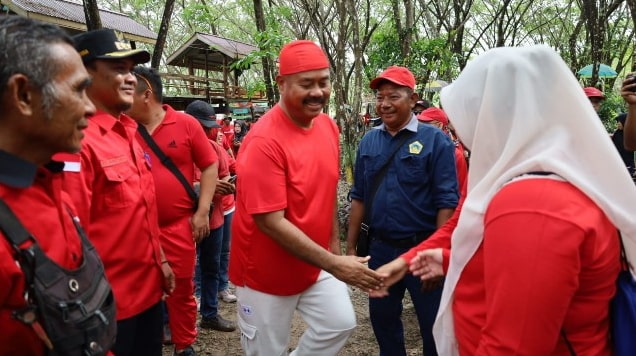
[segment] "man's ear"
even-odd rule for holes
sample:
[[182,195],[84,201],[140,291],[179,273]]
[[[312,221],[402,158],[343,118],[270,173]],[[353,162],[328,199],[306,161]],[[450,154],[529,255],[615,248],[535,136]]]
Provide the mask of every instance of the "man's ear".
[[27,76],[23,74],[15,74],[8,79],[5,91],[8,95],[6,104],[12,106],[22,114],[25,115],[31,115],[33,112],[34,88]]
[[143,94],[144,102],[147,103],[152,99],[151,97],[153,94],[151,90],[147,89],[146,89]]
[[284,91],[285,76],[278,75],[275,80],[279,89],[279,92]]
[[419,99],[419,95],[415,92],[414,91],[411,95],[410,100],[411,98],[411,109],[413,109]]

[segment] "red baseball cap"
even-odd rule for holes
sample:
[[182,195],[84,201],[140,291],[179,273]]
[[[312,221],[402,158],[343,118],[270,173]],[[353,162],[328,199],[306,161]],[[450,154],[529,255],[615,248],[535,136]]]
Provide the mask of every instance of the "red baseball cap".
[[584,90],[584,92],[588,98],[597,97],[601,97],[599,98],[605,99],[603,92],[598,89],[594,87],[586,87],[582,90]]
[[422,122],[439,121],[443,126],[447,126],[449,122],[448,116],[446,114],[443,110],[436,107],[430,107],[420,113],[417,117],[418,120]]
[[407,68],[398,66],[390,66],[385,70],[377,77],[371,81],[369,87],[372,89],[378,89],[379,83],[383,80],[387,80],[395,84],[413,89],[415,88],[415,80],[414,76]]

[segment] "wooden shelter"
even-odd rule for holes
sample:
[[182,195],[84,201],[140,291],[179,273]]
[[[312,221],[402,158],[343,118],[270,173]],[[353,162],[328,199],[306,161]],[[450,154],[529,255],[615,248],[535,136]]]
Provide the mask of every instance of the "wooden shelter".
[[[204,33],[196,33],[168,58],[167,65],[186,68],[188,74],[179,74],[174,71],[161,74],[168,95],[164,95],[164,101],[180,111],[188,104],[196,98],[216,105],[218,113],[227,113],[239,118],[263,112],[267,109],[265,94],[261,92],[252,93],[248,99],[248,92],[237,83],[242,71],[230,69],[230,64],[259,49],[252,45]],[[58,25],[73,35],[81,33],[87,30],[82,0],[0,0],[2,16],[15,14]],[[100,16],[103,27],[115,30],[119,38],[130,41],[131,47],[136,48],[136,42],[154,45],[158,35],[128,16],[118,12],[100,9]]]
[[259,48],[252,45],[209,34],[197,32],[168,58],[167,65],[172,66],[187,68],[189,74],[162,73],[167,88],[172,88],[187,93],[187,96],[174,97],[167,97],[163,99],[177,107],[183,106],[177,100],[184,101],[190,101],[196,98],[215,104],[223,110],[234,116],[248,116],[249,111],[254,111],[254,102],[266,101],[264,92],[255,92],[248,98],[247,91],[239,85],[238,80],[241,74],[241,70],[233,70],[229,68],[233,62],[246,56]]

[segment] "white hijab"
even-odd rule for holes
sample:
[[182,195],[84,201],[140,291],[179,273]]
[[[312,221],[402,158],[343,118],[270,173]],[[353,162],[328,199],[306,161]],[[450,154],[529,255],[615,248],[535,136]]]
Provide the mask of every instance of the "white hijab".
[[439,355],[457,355],[457,349],[452,316],[452,300],[455,288],[462,271],[482,242],[484,214],[493,196],[505,183],[522,174],[535,171],[553,172],[581,190],[601,208],[622,234],[629,263],[635,267],[636,259],[636,188],[608,136],[601,122],[574,76],[557,53],[547,46],[534,46],[523,48],[496,48],[482,54],[466,67],[455,82],[441,90],[441,102],[463,143],[472,151],[468,180],[468,194],[456,229],[453,234],[450,264],[443,291],[441,303],[434,330]]

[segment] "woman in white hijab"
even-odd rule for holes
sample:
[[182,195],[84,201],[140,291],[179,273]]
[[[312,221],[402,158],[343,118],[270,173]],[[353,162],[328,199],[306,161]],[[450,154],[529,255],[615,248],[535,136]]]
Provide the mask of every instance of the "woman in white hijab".
[[441,101],[463,142],[472,152],[468,181],[468,194],[451,242],[450,263],[434,334],[440,355],[610,355],[608,310],[620,267],[617,228],[622,234],[628,260],[632,266],[636,255],[636,190],[595,112],[572,74],[560,57],[549,47],[536,46],[525,48],[499,48],[488,51],[474,60],[453,84],[442,90]]

